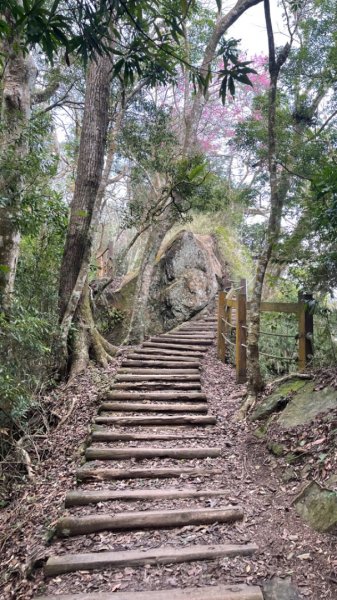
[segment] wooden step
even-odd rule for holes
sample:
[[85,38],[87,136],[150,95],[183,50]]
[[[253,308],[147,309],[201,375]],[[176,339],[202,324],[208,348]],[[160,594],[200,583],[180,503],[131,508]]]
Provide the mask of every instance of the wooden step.
[[119,381],[116,383],[111,385],[110,390],[136,390],[145,388],[150,390],[155,389],[161,390],[165,389],[174,390],[201,390],[201,383],[200,379],[185,382],[183,381],[165,380],[162,378],[158,380],[146,380],[142,379],[138,381]]
[[87,535],[104,531],[123,531],[151,529],[164,529],[174,527],[182,527],[196,525],[205,525],[215,523],[229,523],[242,520],[244,515],[243,510],[239,507],[228,506],[221,509],[194,509],[176,510],[138,511],[123,512],[108,514],[98,514],[86,515],[81,517],[73,516],[64,517],[58,520],[56,524],[55,530],[57,537],[66,537],[80,535]]
[[140,479],[151,479],[174,478],[179,478],[185,475],[189,477],[211,477],[222,473],[221,469],[193,468],[185,468],[181,467],[177,468],[164,468],[128,469],[115,469],[107,467],[82,467],[76,471],[76,475],[79,481],[90,480],[115,480]]
[[113,430],[94,430],[91,434],[91,441],[96,442],[128,441],[153,441],[157,440],[168,441],[187,439],[207,439],[208,436],[194,432],[182,434],[180,433],[171,434],[159,433],[126,433],[122,432],[118,433]]
[[219,558],[251,555],[259,549],[255,544],[236,545],[234,544],[223,544],[221,545],[195,545],[181,548],[163,547],[147,550],[116,551],[118,552],[109,551],[95,552],[91,553],[67,554],[60,556],[53,556],[49,558],[45,566],[44,571],[46,576],[51,577],[76,571],[89,571],[113,568],[121,568],[138,566],[143,565],[174,564],[186,562],[205,560],[213,560]]
[[157,377],[178,376],[185,378],[185,376],[190,376],[192,375],[200,377],[200,370],[197,368],[180,368],[172,369],[168,370],[164,368],[128,368],[127,367],[119,369],[117,377],[118,379],[122,376],[127,375],[133,375],[151,377],[151,375]]
[[143,343],[143,348],[147,350],[147,348],[154,348],[158,350],[166,349],[170,350],[185,351],[187,354],[191,352],[195,354],[197,352],[203,353],[207,351],[207,347],[203,347],[192,345],[187,344],[183,345],[166,342],[153,342],[149,341]]
[[122,368],[130,369],[134,368],[142,368],[140,369],[148,368],[173,369],[177,368],[181,369],[186,368],[187,371],[193,367],[193,369],[200,369],[200,363],[192,361],[174,361],[164,358],[156,358],[145,359],[141,357],[140,359],[130,359],[124,360],[121,364]]
[[259,587],[255,586],[248,586],[244,584],[232,584],[230,585],[224,585],[182,589],[178,588],[155,591],[135,592],[108,592],[80,593],[76,594],[47,595],[36,597],[35,600],[169,600],[263,600],[263,596]]
[[101,404],[99,408],[99,412],[103,411],[126,412],[158,412],[156,413],[165,412],[177,413],[184,412],[203,413],[207,413],[208,409],[207,403],[194,404],[184,403],[186,404],[168,403],[170,404],[158,403],[152,404],[144,402],[145,403],[139,403],[130,401],[129,403],[124,402],[106,402]]
[[[199,341],[201,343],[205,343],[205,345],[211,345],[214,341],[216,339],[216,335],[207,335],[203,334],[200,332],[192,333],[188,332],[182,333],[184,332],[177,332],[173,338],[179,341],[182,340],[187,340],[188,343],[192,343],[193,346],[195,341],[198,345]],[[171,339],[171,336],[167,336],[166,339]]]
[[173,426],[200,426],[215,425],[217,420],[215,416],[181,415],[175,416],[131,416],[127,417],[121,416],[100,416],[95,418],[95,424],[105,424],[119,426],[128,426],[132,427],[139,426],[154,426],[158,427]]
[[207,340],[203,338],[199,338],[199,337],[195,339],[195,344],[191,340],[184,337],[167,335],[165,336],[160,336],[152,337],[150,341],[162,343],[160,342],[168,343],[176,345],[176,344],[186,346],[192,345],[190,344],[204,346],[210,345],[213,343],[212,340]]
[[104,395],[104,399],[113,401],[120,400],[132,400],[137,401],[141,400],[156,401],[184,401],[182,400],[201,402],[207,401],[207,397],[203,392],[189,391],[181,391],[176,391],[155,392],[147,391],[136,391],[132,392],[124,391],[126,392],[120,391],[106,392]]
[[162,488],[158,489],[116,490],[105,489],[99,490],[75,490],[67,493],[65,499],[65,507],[80,506],[102,502],[119,501],[127,501],[133,502],[143,500],[153,500],[153,501],[174,499],[191,498],[207,498],[219,496],[225,496],[229,494],[228,490],[211,489],[197,490],[192,488],[174,489],[169,489]]
[[196,374],[189,374],[183,371],[177,374],[172,372],[150,373],[139,374],[137,373],[131,374],[118,373],[115,377],[115,381],[122,382],[145,381],[166,381],[179,382],[184,381],[188,382],[191,381],[195,381],[200,382],[200,373],[196,371]]
[[214,458],[221,456],[221,448],[185,448],[181,447],[173,448],[142,447],[108,448],[103,448],[93,446],[86,448],[85,455],[87,460],[117,460],[140,459],[163,458],[186,459]]
[[[203,353],[191,353],[187,354],[183,352],[183,351],[179,353],[167,350],[161,352],[157,349],[150,348],[146,349],[140,349],[133,353],[127,355],[126,359],[135,360],[143,360],[168,361],[175,362],[179,363],[179,368],[183,368],[185,363],[198,363],[200,366],[200,361],[203,357]],[[191,366],[187,367],[191,369]]]
[[[171,360],[179,360],[183,359],[185,361],[189,359],[189,361],[196,361],[204,357],[204,352],[199,348],[195,350],[190,350],[186,351],[182,346],[178,346],[178,349],[172,349],[163,347],[151,346],[150,347],[146,346],[134,351],[136,355],[154,355],[172,357]],[[151,342],[148,342],[149,345]],[[155,344],[155,342],[152,343]]]

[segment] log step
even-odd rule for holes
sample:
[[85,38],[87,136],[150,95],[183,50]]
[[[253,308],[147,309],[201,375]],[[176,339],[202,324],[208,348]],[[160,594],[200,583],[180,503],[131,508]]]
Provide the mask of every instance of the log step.
[[155,357],[145,358],[141,357],[138,359],[130,359],[124,360],[121,364],[122,368],[130,369],[134,367],[143,369],[146,368],[154,369],[152,368],[168,369],[172,369],[177,368],[181,369],[186,368],[187,372],[191,367],[194,369],[200,369],[200,362],[191,361],[175,361],[167,359],[162,357],[158,359]]
[[76,476],[79,481],[90,480],[112,480],[145,479],[179,478],[185,475],[189,477],[206,477],[220,474],[223,472],[219,469],[187,468],[159,468],[133,469],[129,470],[121,469],[116,469],[105,467],[99,468],[97,467],[93,468],[83,467],[77,470]]
[[131,447],[119,448],[102,448],[93,446],[87,448],[85,452],[85,456],[87,460],[118,460],[131,459],[172,458],[176,459],[213,458],[221,456],[221,448],[211,447],[213,448],[161,448],[139,447],[135,448]]
[[[167,356],[169,360],[171,356],[171,360],[178,360],[183,359],[184,361],[188,359],[196,361],[203,358],[204,352],[199,348],[195,350],[190,350],[186,351],[181,345],[176,349],[170,349],[163,347],[152,346],[148,347],[146,346],[134,351],[136,355],[156,355]],[[149,344],[152,342],[148,342]]]
[[183,336],[190,337],[199,337],[202,339],[214,339],[215,337],[215,330],[197,329],[186,328],[184,329],[178,329],[174,331],[173,330],[170,334],[166,334],[167,337],[185,337]]
[[95,424],[106,424],[118,426],[128,426],[132,427],[137,426],[200,426],[215,425],[217,420],[215,416],[199,416],[180,415],[176,416],[134,416],[126,417],[122,416],[118,417],[114,416],[108,417],[95,417]]
[[174,527],[181,527],[199,525],[205,525],[215,523],[230,523],[243,519],[244,514],[242,509],[238,507],[228,506],[221,509],[166,510],[156,511],[139,511],[122,512],[115,514],[97,514],[87,515],[80,517],[63,517],[57,521],[55,530],[57,537],[66,537],[80,535],[86,535],[103,531],[123,531],[151,529],[164,529]]
[[114,552],[110,551],[95,552],[91,553],[68,554],[50,557],[45,566],[44,571],[46,576],[51,577],[76,571],[90,571],[111,568],[121,568],[138,566],[148,564],[152,565],[165,564],[179,564],[177,563],[205,560],[213,560],[219,558],[251,555],[259,549],[255,544],[238,545],[232,544],[213,545],[215,546],[197,545],[183,548],[163,547],[147,550],[121,551]]
[[94,430],[91,435],[91,441],[96,442],[128,441],[153,441],[157,440],[168,441],[187,439],[207,439],[207,436],[192,432],[189,434],[174,434],[148,433],[129,433],[101,430]]
[[102,593],[98,592],[90,593],[68,594],[40,596],[35,598],[35,600],[169,600],[263,600],[263,596],[260,588],[256,586],[248,586],[244,584],[232,584],[230,585],[223,585],[180,589],[178,588],[154,591],[138,592],[112,592]]
[[[151,340],[153,342],[165,343],[167,342],[171,344],[176,344],[186,346],[191,346],[191,340],[187,338],[178,336],[175,337],[167,335],[165,336],[152,337]],[[192,342],[193,345],[203,346],[212,345],[213,341],[204,339],[199,337],[195,339],[195,343]]]
[[158,373],[140,374],[136,373],[132,374],[128,374],[120,373],[115,376],[115,381],[122,382],[128,381],[126,382],[141,381],[174,381],[178,382],[183,381],[195,381],[200,382],[200,375],[199,371],[194,374],[189,374],[183,371],[180,373],[164,372]]
[[143,400],[155,400],[159,401],[174,400],[179,401],[183,400],[190,401],[206,402],[207,398],[205,394],[201,392],[187,391],[179,391],[168,392],[170,391],[160,392],[143,391],[127,392],[118,391],[114,392],[105,392],[104,399],[113,401],[118,400],[132,400],[136,401]]
[[144,349],[150,348],[154,348],[159,350],[165,349],[176,350],[181,352],[185,350],[187,354],[190,352],[196,353],[195,352],[201,353],[206,352],[207,348],[202,347],[194,345],[187,344],[183,345],[166,342],[153,342],[149,341],[142,344]]
[[197,352],[193,353],[176,352],[168,351],[161,351],[157,349],[149,348],[144,349],[140,349],[133,353],[131,353],[125,358],[133,360],[138,360],[142,359],[147,360],[166,361],[184,363],[198,363],[200,366],[200,361],[203,357],[202,353]]
[[179,376],[184,378],[191,375],[195,376],[200,377],[200,370],[197,368],[182,368],[170,369],[170,371],[164,368],[128,368],[127,367],[119,369],[118,375],[116,375],[116,380],[118,377],[118,381],[122,377],[131,375],[136,376],[140,376],[144,375],[150,378],[151,376],[160,377],[165,377],[165,380],[169,376]]
[[193,404],[187,404],[189,403],[181,404],[173,403],[169,404],[159,403],[154,404],[146,403],[141,403],[131,402],[127,403],[117,402],[104,402],[99,408],[99,412],[103,411],[126,412],[156,412],[158,413],[163,412],[178,413],[182,412],[207,413],[208,409],[207,403]]
[[81,490],[75,490],[67,493],[65,499],[65,507],[81,506],[96,503],[114,501],[129,501],[133,502],[141,500],[160,500],[190,498],[206,498],[220,496],[226,496],[230,491],[223,489],[212,489],[196,490],[192,488],[178,489],[168,489],[163,488],[159,489],[120,490],[116,491],[108,489],[83,491]]
[[115,390],[121,390],[125,389],[132,390],[136,390],[144,388],[153,389],[166,389],[189,390],[201,390],[201,384],[200,379],[198,380],[188,382],[176,381],[166,381],[162,378],[158,380],[121,381],[119,381],[112,385],[110,389]]

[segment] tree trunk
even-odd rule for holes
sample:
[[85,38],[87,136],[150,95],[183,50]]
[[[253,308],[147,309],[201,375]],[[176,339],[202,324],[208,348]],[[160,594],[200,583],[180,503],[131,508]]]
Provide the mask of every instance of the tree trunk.
[[[13,33],[12,38],[4,43],[1,49],[5,63],[2,87],[1,114],[0,161],[1,168],[0,183],[0,194],[2,201],[0,208],[0,310],[9,313],[13,296],[17,263],[19,254],[20,234],[18,221],[23,187],[22,165],[28,150],[27,131],[31,110],[31,96],[36,76],[36,67],[31,57],[22,52],[19,38]],[[11,27],[11,14],[5,14],[7,22]]]
[[[87,299],[81,295],[88,275],[93,243],[93,238],[99,209],[97,199],[102,175],[108,124],[108,114],[112,66],[110,56],[104,55],[98,57],[90,63],[87,74],[84,112],[79,151],[75,188],[69,224],[60,275],[59,300],[60,321],[63,347],[65,356],[67,356],[67,347],[69,331],[80,301],[84,307]],[[79,352],[75,350],[76,357]],[[84,338],[82,330],[82,342]]]
[[151,229],[148,238],[144,252],[138,277],[132,315],[127,342],[131,344],[137,344],[142,342],[146,338],[149,328],[150,323],[149,306],[149,294],[156,258],[165,235],[169,231],[173,224],[170,208],[169,209],[166,218],[154,224]]
[[74,320],[75,329],[73,333],[72,356],[70,375],[69,379],[72,379],[86,368],[91,357],[102,367],[106,367],[116,352],[117,348],[109,343],[99,332],[95,324],[92,312],[90,297],[90,289],[87,280],[82,290],[81,299],[76,312]]
[[250,305],[247,344],[248,396],[238,415],[244,416],[255,403],[257,394],[263,389],[264,383],[260,367],[259,356],[260,312],[264,280],[267,269],[275,244],[279,238],[281,223],[283,203],[286,194],[282,194],[277,172],[276,110],[278,78],[281,68],[289,55],[290,47],[287,43],[276,61],[274,41],[270,12],[269,0],[264,0],[265,17],[267,29],[269,52],[269,66],[270,80],[268,114],[268,165],[270,188],[270,211],[265,243],[257,262],[255,280]]

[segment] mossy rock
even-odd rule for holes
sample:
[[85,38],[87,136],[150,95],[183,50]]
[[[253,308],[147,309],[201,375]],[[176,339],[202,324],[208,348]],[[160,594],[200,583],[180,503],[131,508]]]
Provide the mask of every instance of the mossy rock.
[[268,450],[275,456],[279,457],[284,455],[285,451],[284,447],[280,444],[275,442],[269,442],[267,445]]
[[337,391],[331,387],[327,387],[322,390],[314,391],[314,382],[308,382],[298,390],[286,407],[279,416],[277,422],[283,428],[292,428],[306,423],[310,423],[320,413],[333,409],[337,407]]
[[119,312],[124,317],[121,319],[116,321],[112,330],[108,335],[108,340],[115,344],[119,344],[123,342],[128,332],[128,329],[132,314],[135,293],[138,276],[138,272],[132,272],[124,277],[118,290],[112,292],[108,287],[104,294],[105,298],[104,299],[103,308],[108,304],[109,308]]
[[263,399],[261,403],[257,407],[252,414],[251,419],[254,421],[264,419],[273,413],[278,412],[285,408],[290,400],[293,394],[297,392],[307,385],[307,381],[299,379],[294,379],[279,386],[277,390],[267,397]]
[[332,532],[336,533],[337,529],[337,493],[330,489],[324,487],[315,482],[311,482],[301,493],[297,498],[294,503],[297,512],[315,531],[322,532]]

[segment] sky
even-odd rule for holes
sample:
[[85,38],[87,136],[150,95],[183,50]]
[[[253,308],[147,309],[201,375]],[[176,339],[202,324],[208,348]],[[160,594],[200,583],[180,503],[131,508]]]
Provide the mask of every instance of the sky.
[[[267,38],[264,15],[263,2],[251,8],[242,15],[238,21],[230,29],[228,33],[230,37],[237,39],[242,39],[241,46],[243,50],[247,50],[249,55],[261,54],[268,55],[268,49]],[[275,42],[276,46],[284,44],[286,40],[284,30],[284,25],[282,19],[282,11],[278,4],[277,0],[271,0],[271,13],[274,31]],[[229,7],[234,3],[228,2]],[[224,12],[227,4],[224,4]]]

